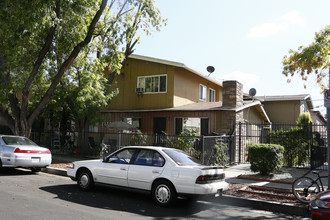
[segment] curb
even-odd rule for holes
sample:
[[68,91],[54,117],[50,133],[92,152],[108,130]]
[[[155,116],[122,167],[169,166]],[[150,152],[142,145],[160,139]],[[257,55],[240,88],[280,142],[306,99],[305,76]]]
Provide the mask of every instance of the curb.
[[306,217],[310,217],[309,211],[308,210],[308,206],[302,207],[291,204],[275,202],[270,202],[262,200],[253,199],[241,198],[223,194],[221,199],[220,197],[221,202],[225,203],[226,204],[241,206],[245,207],[247,206],[256,209],[274,212],[276,212],[297,216]]
[[247,177],[243,175],[240,175],[236,177],[239,179],[244,179],[258,181],[270,182],[283,184],[287,184],[292,185],[293,183],[294,182],[286,181],[275,180],[267,179],[261,179],[259,178]]
[[[262,200],[253,199],[241,198],[229,195],[222,194],[222,195],[219,199],[222,203],[230,205],[240,206],[245,207],[247,206],[256,209],[274,212],[277,212],[292,215],[306,217],[310,217],[307,206],[303,207],[297,206],[290,204],[274,202],[270,202]],[[62,176],[67,177],[67,170],[63,169],[48,167],[46,168],[42,168],[41,171],[47,173]]]
[[56,175],[63,176],[67,177],[67,170],[63,169],[48,167],[44,168],[43,169],[42,167],[41,172],[43,172]]

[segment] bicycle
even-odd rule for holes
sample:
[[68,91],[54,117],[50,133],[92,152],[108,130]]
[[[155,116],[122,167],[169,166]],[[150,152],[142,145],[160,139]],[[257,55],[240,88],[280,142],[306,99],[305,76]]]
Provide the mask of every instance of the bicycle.
[[313,170],[312,173],[318,176],[315,180],[309,177],[301,177],[296,179],[293,183],[292,187],[292,191],[296,199],[305,204],[309,204],[312,200],[316,198],[316,196],[320,191],[320,190],[324,191],[324,187],[321,178],[328,178],[328,176],[320,176],[320,171]]

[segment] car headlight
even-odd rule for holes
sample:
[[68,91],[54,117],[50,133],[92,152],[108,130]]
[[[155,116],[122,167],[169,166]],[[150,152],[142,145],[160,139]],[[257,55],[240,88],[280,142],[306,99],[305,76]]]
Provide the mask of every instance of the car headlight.
[[316,199],[315,202],[316,206],[320,208],[330,208],[330,202],[328,202],[318,199]]
[[71,163],[69,166],[70,169],[74,169],[75,166],[74,163]]

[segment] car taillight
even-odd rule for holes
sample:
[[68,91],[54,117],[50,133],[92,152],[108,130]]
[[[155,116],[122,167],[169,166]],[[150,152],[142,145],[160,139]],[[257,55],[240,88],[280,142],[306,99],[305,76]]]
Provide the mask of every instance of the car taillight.
[[225,179],[225,175],[223,172],[222,174],[212,175],[202,175],[198,177],[197,178],[195,182],[197,184],[204,184],[214,182],[221,181],[219,180]]
[[208,178],[206,177],[208,176],[200,176],[196,179],[196,183],[199,184],[207,183]]
[[50,150],[47,149],[46,151],[28,150],[21,150],[20,148],[16,148],[14,152],[15,153],[25,153],[40,154],[49,154],[51,153]]

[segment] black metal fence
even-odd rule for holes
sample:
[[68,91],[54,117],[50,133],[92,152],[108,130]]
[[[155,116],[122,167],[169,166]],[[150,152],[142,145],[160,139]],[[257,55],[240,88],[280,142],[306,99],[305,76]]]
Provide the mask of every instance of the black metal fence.
[[[321,169],[326,169],[327,155],[327,134],[325,125],[310,124],[305,127],[299,132],[296,131],[297,125],[287,124],[243,123],[236,124],[235,133],[235,139],[236,143],[232,146],[236,159],[233,161],[240,163],[247,163],[248,145],[258,143],[265,143],[269,144],[272,143],[279,144],[285,147],[285,151],[291,150],[291,151],[296,153],[294,158],[284,158],[286,162],[294,160],[298,162],[295,164],[283,164],[287,166],[296,166],[314,169],[316,168]],[[296,152],[300,150],[300,153]]]
[[[96,133],[90,132],[81,136],[87,136],[85,146],[88,148],[87,154],[93,156],[102,157],[118,149],[123,146],[130,146],[134,145],[145,146],[162,146],[181,149],[199,159],[206,164],[220,164],[222,165],[236,163],[247,163],[248,149],[248,144],[265,143],[283,143],[290,142],[297,143],[294,147],[299,148],[299,142],[293,142],[296,137],[288,135],[286,137],[276,136],[279,140],[275,140],[271,134],[277,131],[290,131],[290,129],[298,127],[295,125],[283,124],[247,123],[239,123],[234,126],[233,135],[211,136],[200,136],[192,137],[188,136],[156,135],[133,133]],[[320,125],[310,124],[308,128],[309,133],[304,135],[305,156],[307,159],[295,166],[305,167],[313,169],[318,168],[322,169],[328,167],[324,165],[327,161],[326,126]],[[79,154],[81,150],[77,141],[80,136],[78,132],[67,133],[64,138],[59,133],[54,132],[50,133],[31,133],[31,139],[43,146],[47,146],[55,153]]]

